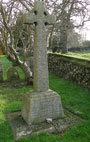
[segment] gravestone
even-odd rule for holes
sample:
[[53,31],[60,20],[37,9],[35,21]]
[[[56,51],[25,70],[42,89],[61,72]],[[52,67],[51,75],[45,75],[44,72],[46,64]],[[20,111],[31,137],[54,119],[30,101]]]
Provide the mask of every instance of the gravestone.
[[1,61],[0,64],[0,82],[3,82],[3,69]]
[[7,80],[10,81],[14,81],[18,79],[19,79],[19,74],[16,68],[14,67],[9,67],[7,70]]
[[57,93],[49,89],[48,70],[47,56],[47,52],[46,31],[46,26],[49,25],[53,25],[55,22],[55,17],[50,15],[47,10],[44,2],[42,1],[35,1],[33,10],[29,13],[24,15],[24,24],[35,24],[34,41],[34,91],[32,92],[27,92],[24,97],[23,105],[22,110],[22,115],[24,119],[28,124],[29,125],[35,123],[39,123],[44,121],[48,118],[56,119],[56,118],[65,116],[64,115],[60,97]]

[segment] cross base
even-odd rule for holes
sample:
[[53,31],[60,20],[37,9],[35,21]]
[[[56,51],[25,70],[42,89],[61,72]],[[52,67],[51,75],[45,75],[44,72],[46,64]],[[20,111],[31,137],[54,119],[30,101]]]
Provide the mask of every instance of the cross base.
[[49,90],[45,92],[27,92],[29,93],[25,94],[24,99],[22,111],[22,115],[24,119],[28,125],[33,124],[34,124],[38,123],[43,122],[48,118],[56,119],[57,118],[64,117],[63,109],[62,106],[60,96],[55,92],[51,90]]

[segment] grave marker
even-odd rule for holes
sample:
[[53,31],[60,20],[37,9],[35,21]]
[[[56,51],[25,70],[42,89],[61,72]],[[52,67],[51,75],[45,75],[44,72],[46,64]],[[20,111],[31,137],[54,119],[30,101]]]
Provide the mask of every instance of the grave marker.
[[35,1],[33,10],[28,14],[25,14],[24,17],[24,24],[35,24],[34,43],[34,92],[29,92],[26,94],[25,94],[22,111],[22,115],[25,120],[29,125],[33,123],[43,122],[44,121],[48,118],[50,118],[54,119],[58,117],[63,117],[64,115],[62,107],[61,102],[60,96],[55,92],[51,90],[49,90],[48,70],[47,56],[47,52],[46,31],[46,26],[49,25],[53,25],[55,22],[55,17],[50,15],[47,10],[43,1]]

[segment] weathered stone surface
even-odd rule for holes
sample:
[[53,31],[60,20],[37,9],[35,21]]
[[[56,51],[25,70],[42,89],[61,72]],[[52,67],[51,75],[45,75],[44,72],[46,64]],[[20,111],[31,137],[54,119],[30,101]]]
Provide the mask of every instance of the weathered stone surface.
[[37,25],[35,27],[34,44],[34,90],[37,91],[47,91],[49,87],[48,75],[48,71],[47,56],[47,50],[46,46],[47,48],[46,35],[46,24],[50,24],[51,25],[55,23],[55,17],[50,15],[46,9],[45,4],[43,1],[36,1],[34,5],[34,9],[29,14],[25,15],[23,19],[24,19],[24,23],[27,24],[33,24]]
[[76,82],[76,83],[81,85],[85,87],[90,89],[90,62],[89,60],[79,59],[71,57],[63,56],[65,55],[53,54],[49,53],[48,56],[48,61],[49,71],[53,73],[58,76],[71,81]]
[[0,82],[4,81],[3,80],[3,67],[1,61],[0,63]]
[[14,67],[9,67],[7,70],[7,80],[10,81],[19,79],[19,74],[16,68]]
[[54,133],[61,134],[65,132],[66,130],[70,128],[70,129],[74,126],[79,124],[83,122],[83,120],[82,120],[78,117],[74,115],[67,111],[66,113],[67,115],[62,119],[56,119],[51,122],[53,123],[47,123],[46,121],[42,123],[36,125],[35,123],[35,125],[33,124],[29,126],[26,123],[22,118],[21,116],[21,112],[14,112],[7,115],[7,119],[8,119],[10,125],[13,132],[13,135],[15,140],[21,139],[26,137],[30,137],[34,135],[37,135],[41,133]]
[[25,94],[22,111],[22,115],[24,119],[27,123],[29,125],[33,123],[39,123],[44,121],[48,118],[50,118],[54,119],[59,117],[63,117],[64,115],[63,111],[60,97],[57,93],[52,91],[53,90],[47,90],[49,89],[48,70],[47,53],[46,30],[46,25],[51,25],[55,23],[55,17],[50,15],[46,9],[45,4],[43,1],[35,1],[34,8],[30,13],[24,16],[24,23],[27,24],[35,24],[34,44],[34,92]]
[[44,121],[48,118],[50,118],[54,119],[60,117],[64,117],[64,115],[61,102],[60,96],[55,92],[51,90],[49,90],[45,92],[31,92],[33,93],[27,92],[29,93],[25,94],[24,99],[22,111],[22,115],[25,120],[29,125],[33,123],[39,123]]

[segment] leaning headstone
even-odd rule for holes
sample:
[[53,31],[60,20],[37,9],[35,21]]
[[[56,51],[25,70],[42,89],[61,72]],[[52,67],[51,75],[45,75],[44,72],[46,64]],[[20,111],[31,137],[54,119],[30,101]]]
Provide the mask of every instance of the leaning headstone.
[[55,22],[55,17],[50,15],[46,9],[45,3],[42,1],[35,1],[34,6],[34,8],[31,12],[31,13],[24,15],[24,24],[35,24],[35,28],[34,43],[34,90],[33,92],[29,92],[26,94],[25,95],[23,103],[22,111],[22,115],[24,119],[28,124],[29,125],[35,123],[39,123],[44,121],[48,118],[54,119],[65,116],[64,115],[64,114],[61,102],[60,95],[59,95],[55,92],[49,89],[48,70],[47,56],[47,52],[46,33],[46,26],[49,25],[53,25]]
[[19,74],[16,68],[14,67],[9,67],[7,70],[7,80],[9,81],[13,81],[19,79]]
[[1,61],[0,64],[0,82],[3,82],[3,69]]

